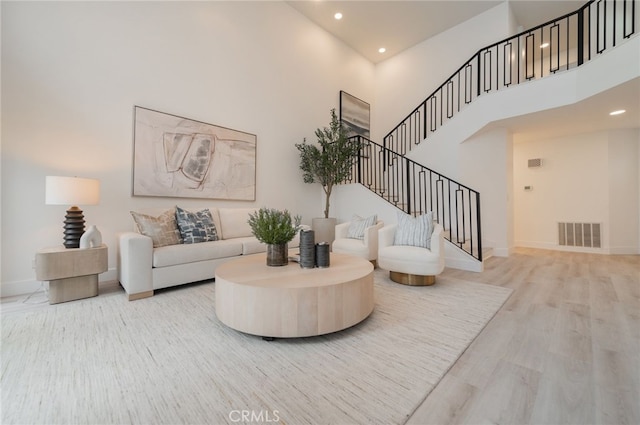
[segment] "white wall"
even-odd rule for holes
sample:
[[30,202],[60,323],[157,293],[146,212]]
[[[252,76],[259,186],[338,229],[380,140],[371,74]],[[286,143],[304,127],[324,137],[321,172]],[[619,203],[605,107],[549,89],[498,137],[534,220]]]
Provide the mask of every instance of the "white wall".
[[377,65],[376,70],[376,90],[375,101],[376,107],[372,114],[372,140],[379,141],[398,124],[416,107],[480,49],[513,34],[512,17],[508,2],[503,2],[497,6],[425,41]]
[[[619,254],[639,254],[638,223],[638,167],[639,131],[635,129],[597,132],[546,140],[533,141],[514,144],[514,163],[515,240],[517,246]],[[602,249],[586,249],[558,247],[557,222],[571,222],[602,223]],[[541,168],[528,168],[527,159],[542,158]],[[532,191],[525,191],[523,186],[532,186]]]
[[[24,290],[36,280],[31,264],[36,250],[61,243],[65,206],[44,206],[45,175],[74,175],[101,179],[101,205],[83,207],[87,224],[97,224],[109,249],[109,272],[101,275],[102,279],[115,279],[117,232],[131,229],[130,209],[179,204],[184,207],[238,205],[284,207],[303,215],[305,223],[322,212],[321,186],[302,183],[295,143],[315,139],[314,130],[329,123],[329,109],[338,107],[339,89],[369,99],[373,99],[374,66],[283,2],[2,2],[2,193],[2,296]],[[249,203],[175,198],[131,197],[133,106],[137,105],[251,133],[257,134],[257,200]]]
[[[607,144],[606,133],[577,135],[564,138],[514,144],[515,237],[517,246],[545,248],[553,249],[557,247],[557,222],[607,223],[609,215]],[[538,168],[528,168],[527,161],[534,158],[541,158],[542,166]],[[523,186],[532,186],[532,191],[525,191]],[[603,230],[604,234],[609,234],[605,226]],[[603,244],[609,238],[603,237]]]
[[638,208],[638,203],[640,199],[640,186],[634,177],[638,172],[640,165],[638,161],[638,152],[640,148],[640,130],[635,128],[630,130],[617,130],[608,132],[609,199],[609,215],[610,231],[609,252],[613,254],[640,254],[640,239],[638,239],[640,210]]
[[[431,38],[377,65],[375,107],[372,111],[372,139],[380,143],[383,136],[402,120],[422,101],[480,49],[513,34],[516,26],[507,1],[488,11]],[[465,137],[453,141],[444,136],[441,143],[429,141],[428,154],[410,153],[408,157],[458,180],[461,161],[469,162],[470,157],[460,153],[457,144],[481,128],[473,125]],[[343,189],[336,197],[334,205],[341,204],[335,210],[340,221],[350,220],[353,210],[371,210],[376,208],[370,202],[382,202],[376,197],[372,199],[350,189]],[[506,188],[510,185],[510,180],[505,182],[507,154],[503,151],[487,157],[492,162],[502,158],[498,168],[490,167],[499,174]],[[513,244],[508,242],[509,230],[500,228],[504,223],[498,220],[499,235],[495,235],[503,249],[494,252],[507,252]],[[495,184],[488,183],[481,185],[491,190],[501,202],[505,200],[505,191],[497,188]],[[380,204],[379,211],[386,221],[395,222],[397,217]],[[500,133],[498,139],[490,139],[487,144],[504,148],[509,144]],[[499,217],[508,218],[510,209],[501,203]],[[482,195],[482,205],[490,205],[494,197]],[[475,162],[481,168],[480,173],[484,177],[485,164]],[[498,219],[494,213],[486,219],[488,223]],[[447,125],[438,130],[443,131]]]
[[386,224],[397,223],[397,215],[400,210],[391,204],[381,199],[378,195],[361,185],[357,184],[337,185],[332,192],[332,216],[338,217],[338,223],[350,221],[354,214],[365,217],[376,214],[378,219],[383,221]]
[[512,160],[513,136],[507,128],[498,128],[483,132],[472,137],[459,146],[458,150],[460,169],[460,182],[467,182],[480,193],[481,203],[483,246],[493,248],[493,254],[497,256],[509,256],[514,246],[513,226],[514,214],[512,198],[513,188],[513,175]]
[[[528,246],[509,238],[503,238],[510,233],[515,234],[513,229],[499,229],[493,217],[501,217],[504,212],[510,210],[509,203],[487,202],[486,186],[491,194],[493,189],[487,185],[486,176],[482,173],[481,168],[464,166],[458,159],[462,156],[473,158],[475,148],[473,142],[478,134],[483,134],[494,129],[501,129],[509,126],[508,118],[525,116],[530,113],[564,106],[576,103],[606,89],[614,87],[640,75],[640,68],[638,60],[638,37],[601,57],[577,69],[549,78],[526,83],[502,92],[479,98],[440,129],[428,143],[423,143],[410,156],[416,161],[424,163],[453,177],[479,191],[483,200],[483,240],[484,246],[496,248],[495,255],[508,254],[512,246]],[[483,158],[482,163],[487,170],[502,164],[500,154],[494,158],[478,152],[478,158]],[[497,176],[492,187],[502,187],[503,183]],[[477,186],[483,181],[485,188]],[[502,226],[508,226],[509,222],[505,221]],[[483,129],[475,135],[476,129]],[[493,220],[492,225],[486,220]],[[516,184],[516,194],[519,189]],[[519,215],[516,209],[515,216]]]
[[[545,79],[537,80],[485,96],[481,96],[433,133],[428,140],[410,152],[408,157],[480,192],[482,201],[483,246],[494,248],[495,255],[507,255],[516,244],[514,200],[510,193],[512,169],[509,138],[516,138],[516,134],[509,134],[509,117],[524,117],[528,114],[574,104],[594,95],[640,76],[640,38],[636,37],[576,69]],[[373,138],[377,142],[472,55],[480,48],[491,44],[515,32],[515,22],[506,2],[483,14],[379,64],[376,69],[376,103]],[[472,48],[463,44],[470,39],[470,33],[478,44]],[[353,196],[349,201],[360,206],[361,199]],[[483,143],[490,149],[484,152],[480,147]],[[346,214],[341,220],[348,220],[350,215]],[[482,159],[473,165],[473,159]]]

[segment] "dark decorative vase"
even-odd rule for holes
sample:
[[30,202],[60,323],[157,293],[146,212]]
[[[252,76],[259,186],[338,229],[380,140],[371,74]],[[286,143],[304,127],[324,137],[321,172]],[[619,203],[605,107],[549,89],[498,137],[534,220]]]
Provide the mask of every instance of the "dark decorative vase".
[[288,264],[288,244],[267,244],[266,257],[266,266],[284,266]]
[[316,245],[316,265],[320,268],[326,268],[330,266],[330,245],[325,242],[321,242]]
[[302,268],[315,268],[315,232],[312,230],[302,230],[300,233],[300,243],[299,247],[300,253],[300,259],[299,263]]

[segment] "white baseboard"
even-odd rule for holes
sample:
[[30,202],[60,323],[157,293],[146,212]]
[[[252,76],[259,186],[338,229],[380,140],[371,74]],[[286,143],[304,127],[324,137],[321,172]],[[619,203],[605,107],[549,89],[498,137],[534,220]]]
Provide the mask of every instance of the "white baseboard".
[[[0,286],[0,297],[5,298],[14,296],[30,294],[38,290],[41,286],[43,282],[32,280],[24,280],[26,281],[3,282]],[[45,285],[48,286],[48,285],[45,281]]]
[[610,247],[609,249],[609,253],[613,255],[639,255],[640,253],[640,247],[635,247],[629,246],[627,247]]
[[520,241],[516,241],[516,247],[534,248],[559,251],[568,252],[589,253],[604,254],[610,254],[609,249],[601,248],[578,247],[570,246],[562,246],[557,244],[551,243],[542,242]]
[[[3,282],[0,286],[0,297],[3,298],[30,294],[38,290],[44,284],[48,288],[48,282],[42,282],[35,280],[28,280],[9,282]],[[114,267],[99,275],[99,283],[117,281],[117,270]]]

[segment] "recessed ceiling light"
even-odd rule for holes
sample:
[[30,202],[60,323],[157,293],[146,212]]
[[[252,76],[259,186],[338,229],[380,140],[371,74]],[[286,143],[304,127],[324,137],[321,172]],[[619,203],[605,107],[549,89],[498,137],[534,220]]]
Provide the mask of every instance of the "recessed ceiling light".
[[343,17],[342,13],[338,12],[334,14],[334,18],[337,20],[343,19],[341,18]]
[[386,52],[386,48],[382,47],[378,49],[379,54],[380,53],[384,53]]
[[546,43],[541,44],[540,48],[541,46],[541,48],[545,48],[549,46],[549,43],[544,42]]
[[626,112],[627,111],[623,109],[619,109],[621,110],[611,111],[609,115],[613,116],[622,114]]

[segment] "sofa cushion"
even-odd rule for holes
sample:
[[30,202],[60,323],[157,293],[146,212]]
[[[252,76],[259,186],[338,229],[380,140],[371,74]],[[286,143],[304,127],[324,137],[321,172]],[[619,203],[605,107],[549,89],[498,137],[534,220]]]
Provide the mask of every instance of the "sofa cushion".
[[257,240],[257,238],[253,236],[250,237],[236,238],[233,240],[240,242],[243,248],[242,251],[242,255],[247,255],[266,252],[266,244],[263,243]]
[[218,233],[219,238],[228,239],[253,236],[250,225],[248,224],[249,214],[251,213],[255,213],[256,209],[254,208],[220,208],[218,212],[221,226]]
[[421,275],[435,275],[441,273],[443,266],[443,259],[436,253],[421,247],[411,246],[402,246],[392,245],[380,249],[378,255],[378,262],[381,268],[388,270],[399,271],[410,274]]
[[365,230],[369,227],[373,225],[377,222],[377,215],[374,215],[364,218],[354,214],[348,229],[347,238],[358,239],[364,239]]
[[337,239],[333,242],[332,248],[334,252],[344,253],[351,254],[363,257],[368,257],[369,253],[369,247],[365,245],[363,239],[349,238],[343,238]]
[[181,243],[180,233],[177,226],[174,208],[165,211],[157,216],[153,216],[132,211],[130,212],[137,226],[138,232],[152,239],[154,248],[177,244]]
[[431,211],[417,217],[413,217],[407,214],[399,212],[398,215],[398,223],[394,238],[394,245],[404,245],[420,247],[430,249],[431,235],[433,231],[433,214]]
[[188,211],[177,206],[176,209],[176,221],[184,244],[198,243],[218,240],[216,229],[211,212],[207,209],[195,212]]
[[236,240],[219,240],[217,241],[204,242],[196,244],[183,244],[167,246],[154,249],[153,254],[153,267],[164,267],[201,261],[238,256],[242,254],[243,247],[242,243]]

